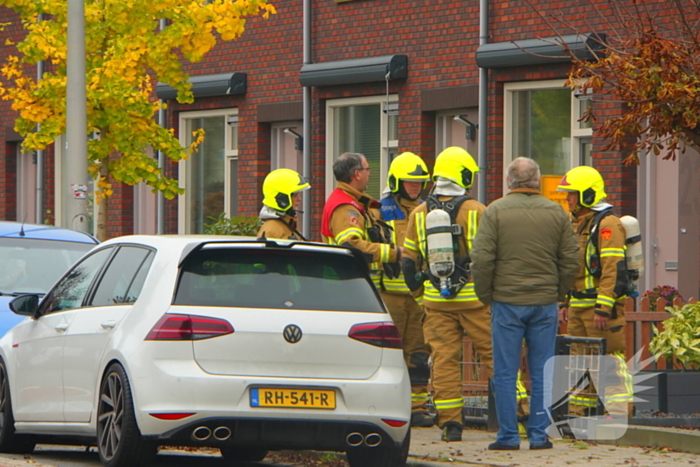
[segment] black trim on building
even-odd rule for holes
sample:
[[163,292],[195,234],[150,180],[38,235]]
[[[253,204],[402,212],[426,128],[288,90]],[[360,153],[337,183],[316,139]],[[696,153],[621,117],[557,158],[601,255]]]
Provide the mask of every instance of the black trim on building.
[[571,55],[564,49],[566,48],[580,60],[595,60],[604,56],[606,34],[593,34],[587,35],[567,35],[555,37],[531,39],[516,41],[508,41],[484,44],[478,47],[476,54],[477,65],[482,68],[500,68],[520,66],[545,65],[572,61]]
[[[191,90],[195,98],[222,96],[231,95],[244,95],[247,90],[247,73],[237,72],[232,74],[228,73],[194,76],[190,77],[189,81],[192,85]],[[166,100],[174,100],[177,96],[177,90],[173,87],[167,84],[158,82],[156,86],[156,94],[159,99]]]
[[389,73],[389,79],[405,79],[407,75],[408,60],[406,55],[389,55],[385,56],[331,62],[303,64],[300,74],[300,83],[304,86],[325,86],[384,81]]

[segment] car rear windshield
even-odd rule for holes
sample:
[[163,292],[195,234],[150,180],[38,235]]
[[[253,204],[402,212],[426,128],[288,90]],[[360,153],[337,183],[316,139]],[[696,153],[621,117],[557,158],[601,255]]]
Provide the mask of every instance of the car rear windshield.
[[366,271],[366,266],[350,256],[335,253],[269,248],[261,249],[203,249],[188,257],[183,265],[180,279],[174,301],[175,305],[289,309],[377,312],[384,311]]

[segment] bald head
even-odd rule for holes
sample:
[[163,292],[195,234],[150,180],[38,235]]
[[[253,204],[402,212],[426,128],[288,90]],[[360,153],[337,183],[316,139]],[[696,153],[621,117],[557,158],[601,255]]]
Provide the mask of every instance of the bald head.
[[509,189],[522,188],[531,188],[538,189],[540,186],[540,169],[538,164],[533,159],[524,157],[518,157],[510,164],[507,170],[507,184]]

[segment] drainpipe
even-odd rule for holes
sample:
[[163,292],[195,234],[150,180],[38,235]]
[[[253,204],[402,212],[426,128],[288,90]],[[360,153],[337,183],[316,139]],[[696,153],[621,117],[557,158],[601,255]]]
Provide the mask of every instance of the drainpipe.
[[[306,180],[311,181],[311,88],[308,86],[303,86],[303,93],[303,175]],[[311,63],[311,0],[303,0],[303,64],[307,64]],[[308,192],[303,199],[303,206],[304,214],[302,222],[302,232],[305,237],[309,239],[311,232],[311,196]]]
[[[488,104],[488,80],[487,69],[480,67],[479,74],[479,126],[478,165],[481,170],[477,173],[478,179],[478,200],[484,204],[487,204],[486,192],[487,184],[487,126]],[[480,0],[479,46],[488,43],[488,0]]]
[[[44,220],[43,211],[44,182],[43,169],[43,150],[36,150],[36,179],[35,222],[38,224],[42,224]],[[42,79],[44,71],[44,62],[40,60],[37,64],[37,83]],[[43,13],[38,14],[38,22],[43,21]],[[41,124],[37,124],[36,131],[39,132],[41,128]]]
[[[157,192],[156,219],[157,217],[156,233],[162,236],[165,232],[165,199],[162,192]],[[158,124],[164,129],[166,125],[166,111],[162,107],[163,102],[161,99],[161,107],[158,113]],[[161,150],[157,151],[158,167],[163,175],[165,172],[165,155]],[[160,19],[159,26],[160,31],[164,30],[166,26],[166,19]]]

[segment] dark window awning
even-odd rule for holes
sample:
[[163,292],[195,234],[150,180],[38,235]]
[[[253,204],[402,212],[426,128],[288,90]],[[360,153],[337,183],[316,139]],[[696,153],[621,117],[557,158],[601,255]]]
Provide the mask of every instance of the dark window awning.
[[[195,98],[234,95],[244,95],[247,90],[247,73],[229,73],[205,75],[194,76],[190,77],[189,82],[193,84],[191,90]],[[159,99],[166,100],[172,100],[176,99],[177,91],[173,86],[158,82],[156,86],[156,94]]]
[[307,64],[303,65],[300,74],[300,83],[304,86],[323,86],[384,81],[389,73],[389,79],[405,79],[407,75],[407,65],[408,61],[406,55],[389,55],[385,56],[330,62]]
[[507,67],[541,65],[571,62],[571,56],[562,48],[565,44],[578,59],[585,60],[593,60],[604,57],[606,34],[593,34],[585,35],[579,34],[553,37],[483,44],[477,49],[476,56],[477,65],[482,68],[503,68]]

